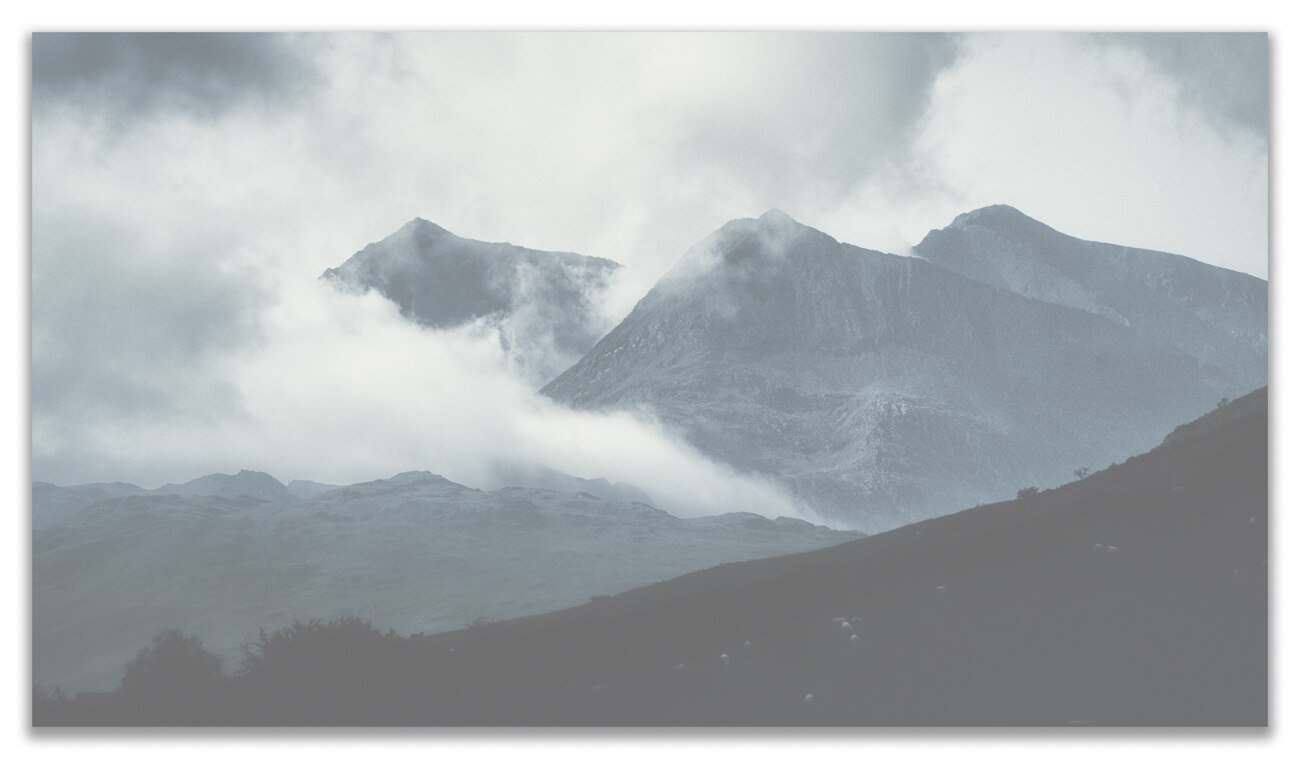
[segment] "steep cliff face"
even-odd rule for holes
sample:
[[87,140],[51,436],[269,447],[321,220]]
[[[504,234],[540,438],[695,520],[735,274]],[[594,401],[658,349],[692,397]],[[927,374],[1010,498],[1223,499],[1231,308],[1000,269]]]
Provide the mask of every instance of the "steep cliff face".
[[960,215],[947,228],[931,231],[915,249],[917,255],[969,278],[1037,299],[1090,311],[1196,357],[1206,372],[1222,374],[1241,389],[1265,384],[1267,365],[1267,281],[1172,254],[1077,239],[1055,230],[1007,206],[992,206]]
[[526,378],[541,385],[581,356],[611,326],[602,314],[602,299],[619,265],[613,261],[570,253],[532,250],[504,243],[488,243],[462,238],[426,220],[417,218],[382,240],[367,246],[336,268],[328,269],[322,277],[342,288],[359,291],[375,290],[396,304],[407,319],[434,329],[454,328],[477,321],[498,331],[504,348]]
[[1011,495],[1022,485],[1064,482],[1074,468],[1103,466],[1155,445],[1171,426],[1249,388],[1229,372],[1212,370],[1176,343],[1107,315],[1031,297],[964,276],[923,258],[888,255],[843,244],[774,210],[759,218],[732,221],[692,248],[615,329],[542,391],[560,401],[587,408],[648,407],[701,449],[738,467],[775,476],[823,516],[873,531]]

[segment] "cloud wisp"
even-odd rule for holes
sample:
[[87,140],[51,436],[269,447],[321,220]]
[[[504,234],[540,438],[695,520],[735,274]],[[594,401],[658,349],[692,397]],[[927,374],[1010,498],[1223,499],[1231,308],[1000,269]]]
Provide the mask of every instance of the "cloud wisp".
[[742,510],[773,516],[801,516],[803,512],[779,486],[762,478],[743,475],[709,460],[646,414],[625,412],[601,414],[569,410],[539,395],[513,370],[494,327],[473,324],[450,330],[433,330],[414,325],[400,316],[394,304],[373,293],[361,295],[340,292],[321,282],[287,284],[264,315],[262,340],[224,356],[214,371],[227,381],[239,404],[227,414],[137,419],[130,425],[86,425],[80,432],[87,454],[108,472],[131,473],[150,486],[175,473],[256,468],[287,478],[353,482],[385,477],[403,470],[428,469],[470,486],[493,487],[498,471],[540,465],[584,477],[603,477],[636,486],[673,514],[692,516]]
[[379,304],[316,293],[317,275],[419,215],[471,238],[600,256],[627,264],[629,277],[604,313],[614,323],[687,249],[726,221],[777,207],[841,240],[898,254],[959,213],[994,202],[1012,204],[1069,234],[1177,252],[1259,275],[1267,274],[1267,148],[1259,98],[1267,79],[1267,42],[1257,35],[1164,36],[831,34],[471,33],[423,34],[227,35],[35,35],[33,42],[33,462],[36,478],[65,482],[128,478],[153,483],[243,467],[323,480],[384,476],[403,468],[433,469],[471,481],[488,471],[475,457],[513,449],[575,475],[629,480],[650,492],[641,473],[659,466],[665,486],[706,480],[716,508],[779,512],[783,498],[699,459],[650,420],[574,415],[539,401],[491,345],[490,329],[438,335],[392,321]]

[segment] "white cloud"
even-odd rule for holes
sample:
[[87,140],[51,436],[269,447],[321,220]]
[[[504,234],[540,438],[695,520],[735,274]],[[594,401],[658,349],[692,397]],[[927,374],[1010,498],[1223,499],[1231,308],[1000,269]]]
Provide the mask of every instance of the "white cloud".
[[917,152],[949,186],[963,208],[1006,202],[1061,230],[1080,237],[1185,254],[1213,264],[1267,276],[1267,150],[1253,130],[1221,130],[1181,98],[1176,83],[1132,49],[1096,45],[1086,36],[1021,34],[974,36],[962,61],[935,81],[932,108],[918,139]]
[[82,429],[83,452],[108,470],[155,485],[170,472],[196,476],[213,470],[260,469],[284,477],[348,483],[390,476],[399,471],[427,468],[465,485],[492,486],[499,465],[539,464],[579,476],[604,477],[639,487],[660,505],[682,516],[745,510],[772,516],[798,516],[802,512],[779,486],[711,462],[646,415],[586,413],[564,408],[539,395],[512,373],[495,333],[479,324],[441,332],[418,327],[401,318],[393,304],[372,293],[362,296],[340,293],[322,282],[287,282],[264,318],[263,341],[225,355],[216,369],[239,397],[239,411],[218,418],[196,415],[138,420],[129,426],[89,423]]
[[631,265],[632,275],[607,312],[615,318],[693,243],[729,219],[779,207],[847,242],[899,252],[965,209],[994,202],[1011,203],[1070,234],[1179,252],[1262,275],[1265,269],[1266,158],[1258,130],[1211,124],[1165,66],[1151,65],[1139,48],[1059,35],[978,35],[956,48],[949,37],[680,34],[345,35],[291,40],[315,69],[305,74],[301,62],[248,100],[237,97],[240,67],[223,83],[221,109],[198,108],[184,98],[150,98],[139,112],[108,117],[71,96],[33,101],[33,451],[37,478],[177,480],[219,469],[264,468],[280,476],[340,480],[424,467],[470,481],[486,472],[485,458],[509,451],[578,475],[627,480],[668,501],[695,487],[714,498],[708,508],[779,511],[783,498],[700,459],[648,421],[569,414],[547,405],[500,367],[489,341],[466,334],[437,337],[394,321],[383,304],[321,295],[312,284],[321,271],[420,215],[464,236],[604,256]]

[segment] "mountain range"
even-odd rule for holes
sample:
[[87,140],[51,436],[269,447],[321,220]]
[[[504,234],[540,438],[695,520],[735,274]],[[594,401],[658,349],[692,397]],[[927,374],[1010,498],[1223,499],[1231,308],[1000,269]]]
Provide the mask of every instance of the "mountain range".
[[[163,628],[186,628],[229,662],[242,644],[296,619],[357,615],[407,635],[469,629],[412,643],[478,651],[447,666],[463,678],[496,668],[500,640],[517,645],[501,661],[530,672],[529,692],[508,697],[493,684],[463,704],[442,703],[444,722],[550,722],[594,714],[625,723],[862,722],[850,709],[868,709],[871,721],[994,724],[1028,713],[1027,721],[1171,722],[1229,714],[1234,724],[1259,720],[1261,542],[1241,520],[1262,520],[1267,484],[1266,391],[1225,403],[1267,382],[1267,282],[1176,255],[1074,239],[1004,205],[962,214],[901,256],[845,244],[778,211],[731,221],[689,249],[619,323],[609,328],[605,297],[620,269],[611,261],[467,240],[419,218],[322,276],[344,290],[382,293],[410,320],[430,329],[482,329],[496,334],[517,370],[557,403],[584,410],[623,410],[653,416],[706,456],[778,484],[826,524],[883,534],[844,547],[863,533],[743,513],[682,520],[656,507],[635,487],[524,464],[496,467],[489,490],[476,490],[424,471],[342,486],[241,471],[148,489],[121,482],[66,486],[33,482],[33,670],[35,684],[80,689],[113,687],[135,650]],[[742,635],[789,643],[787,660],[751,683],[690,675],[694,696],[679,693],[677,671],[696,671],[721,649],[746,662]],[[869,659],[847,667],[829,642],[796,625],[829,613],[867,617],[880,642]],[[1242,706],[1228,711],[1217,695],[1163,713],[1158,700],[1210,678]],[[797,675],[812,666],[808,691],[843,699],[807,712],[769,682]],[[1002,666],[1021,667],[1018,693],[1000,692],[984,711],[970,705]],[[639,586],[643,589],[557,615],[498,625],[488,622],[547,612]],[[927,583],[958,594],[942,608],[915,594]],[[671,655],[683,666],[647,676],[635,668]],[[717,565],[833,547],[825,551],[735,567]],[[548,658],[540,669],[514,654],[527,649]],[[1160,688],[1140,676],[1134,661],[1160,673]],[[1071,703],[1061,677],[1085,679]],[[481,711],[505,698],[524,712]],[[1202,671],[1178,673],[1218,651]],[[726,711],[729,698],[760,711]],[[1178,624],[1196,631],[1170,644]],[[598,688],[618,695],[604,707]]]
[[245,471],[233,475],[217,474],[149,491],[127,484],[62,487],[40,482],[33,487],[33,677],[37,684],[68,689],[111,689],[121,680],[123,664],[156,632],[177,627],[201,635],[206,645],[233,662],[241,644],[293,620],[356,614],[404,633],[452,630],[480,618],[500,619],[553,610],[723,562],[790,553],[834,544],[860,536],[790,519],[771,520],[746,512],[682,520],[645,503],[609,500],[574,488],[587,487],[611,495],[635,493],[610,482],[586,482],[554,472],[532,474],[563,490],[509,487],[483,492],[423,471],[338,488],[312,483],[319,492],[299,498],[269,474]]
[[889,255],[840,242],[777,211],[730,222],[691,248],[614,329],[541,391],[559,402],[583,409],[643,409],[659,417],[705,454],[744,471],[774,477],[822,519],[874,532],[1012,495],[1020,488],[1067,482],[1076,470],[1097,469],[1151,447],[1174,425],[1265,383],[1267,284],[1262,280],[1181,257],[1075,240],[1002,205],[964,214],[947,228],[929,234],[911,256]]

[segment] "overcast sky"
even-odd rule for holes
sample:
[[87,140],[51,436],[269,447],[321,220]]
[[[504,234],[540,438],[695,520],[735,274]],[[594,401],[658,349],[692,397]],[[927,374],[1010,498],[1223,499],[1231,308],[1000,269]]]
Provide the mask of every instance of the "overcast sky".
[[[382,303],[334,298],[313,288],[318,273],[419,215],[466,237],[597,255],[624,262],[647,288],[691,244],[728,220],[778,207],[848,243],[899,253],[964,210],[1004,202],[1075,236],[1175,252],[1259,276],[1267,276],[1268,54],[1264,35],[1003,35],[606,33],[568,34],[449,33],[385,35],[37,35],[33,41],[33,452],[35,477],[62,483],[119,478],[152,485],[245,466],[289,478],[360,479],[418,467],[474,478],[476,450],[514,446],[553,463],[571,459],[515,417],[583,428],[609,420],[553,419],[469,339],[439,342],[398,322]],[[659,465],[686,454],[650,431],[600,433],[659,447]],[[496,402],[481,393],[489,387],[513,402],[490,425],[463,410]],[[480,369],[449,373],[418,357],[447,354]],[[326,455],[319,440],[355,440]],[[604,474],[590,457],[574,474]],[[459,424],[430,443],[429,427]]]

